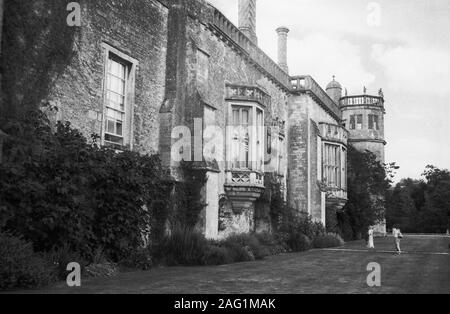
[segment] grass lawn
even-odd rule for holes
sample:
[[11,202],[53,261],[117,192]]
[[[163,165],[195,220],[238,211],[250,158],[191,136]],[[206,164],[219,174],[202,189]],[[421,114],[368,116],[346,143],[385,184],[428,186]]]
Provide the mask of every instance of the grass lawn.
[[[82,288],[69,288],[62,283],[48,289],[27,291],[25,293],[118,293],[173,294],[283,294],[335,293],[339,294],[356,293],[379,293],[383,294],[412,293],[441,293],[450,294],[450,259],[449,250],[450,238],[434,236],[407,236],[403,241],[404,255],[398,256],[394,254],[393,238],[376,239],[377,250],[369,252],[362,241],[348,243],[345,247],[332,250],[314,250],[304,253],[275,256],[262,261],[214,267],[189,267],[160,268],[147,272],[124,273],[115,278],[107,279],[100,278],[82,281]],[[369,272],[365,271],[370,262],[380,263],[382,270],[382,288],[369,288],[365,282]]]

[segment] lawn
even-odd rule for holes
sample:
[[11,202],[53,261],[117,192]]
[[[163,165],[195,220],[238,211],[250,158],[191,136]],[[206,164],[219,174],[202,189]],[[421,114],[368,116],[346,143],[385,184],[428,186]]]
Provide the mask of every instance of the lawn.
[[[449,250],[450,238],[434,236],[407,236],[402,243],[405,254],[398,256],[393,253],[393,238],[376,239],[377,251],[367,251],[362,241],[348,243],[345,247],[331,250],[313,250],[305,253],[274,256],[262,261],[214,267],[190,267],[158,268],[148,272],[140,272],[124,273],[115,278],[107,279],[100,278],[83,281],[81,288],[68,288],[63,283],[47,289],[30,291],[26,293],[112,293],[169,294],[285,294],[336,293],[340,294],[357,293],[375,293],[386,294],[409,293],[450,293],[450,259]],[[382,270],[382,286],[377,288],[368,288],[366,281],[368,274],[367,265],[372,262],[380,263]]]

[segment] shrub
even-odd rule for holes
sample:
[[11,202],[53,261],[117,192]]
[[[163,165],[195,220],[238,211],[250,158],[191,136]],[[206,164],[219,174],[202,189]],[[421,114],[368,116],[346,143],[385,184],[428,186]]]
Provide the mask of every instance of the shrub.
[[4,163],[0,165],[0,224],[2,230],[23,236],[25,240],[33,242],[34,249],[40,252],[48,252],[55,248],[63,248],[67,243],[73,251],[80,252],[86,260],[92,261],[96,249],[102,248],[110,259],[116,262],[128,256],[143,246],[143,235],[148,236],[153,218],[167,207],[170,200],[168,196],[171,186],[158,156],[142,156],[135,152],[126,151],[119,154],[108,148],[96,145],[96,136],[89,144],[83,135],[68,124],[58,123],[54,133],[44,113],[40,111],[33,111],[17,119],[4,124],[3,130],[9,135],[4,144]]
[[54,267],[47,261],[33,251],[32,244],[16,237],[0,233],[0,289],[25,288],[30,288],[48,285],[56,279],[56,273]]
[[176,227],[170,236],[166,236],[159,245],[158,251],[157,255],[161,261],[170,266],[176,266],[180,265],[187,266],[201,265],[204,257],[208,249],[208,243],[203,235],[189,228],[183,227]]
[[80,264],[82,273],[84,273],[85,268],[88,263],[82,258],[80,254],[73,251],[67,243],[60,248],[54,248],[51,252],[46,254],[47,259],[55,268],[57,275],[60,280],[65,280],[68,274],[67,267],[68,264],[74,262]]
[[299,232],[292,232],[287,235],[287,237],[286,242],[291,251],[296,252],[302,252],[310,250],[312,246],[311,244],[311,240],[305,235]]
[[313,240],[313,244],[314,248],[327,248],[340,247],[344,245],[345,244],[343,240],[339,235],[331,233],[328,233],[328,234],[321,236],[318,237]]
[[326,229],[321,222],[314,222],[311,217],[307,216],[309,217],[302,217],[295,220],[295,224],[298,226],[294,229],[298,232],[305,235],[310,239],[313,239],[317,237],[322,236],[326,234]]
[[233,263],[247,262],[256,260],[255,259],[255,258],[250,250],[245,248],[240,244],[236,242],[229,241],[225,241],[222,245],[225,249],[226,248],[230,255],[230,258]]
[[230,264],[234,262],[233,257],[233,255],[229,249],[225,247],[221,247],[216,245],[209,245],[203,257],[203,265],[221,265]]
[[274,235],[271,234],[267,232],[262,232],[264,233],[259,233],[255,234],[256,237],[260,243],[262,245],[267,249],[270,255],[276,255],[281,253],[285,253],[287,250],[285,242],[284,242],[278,234]]
[[124,259],[120,262],[120,266],[128,268],[137,269],[146,271],[151,269],[153,266],[153,256],[151,250],[148,248],[142,248],[132,252],[128,257]]
[[226,239],[224,243],[236,243],[244,248],[248,249],[256,260],[261,260],[265,258],[265,257],[269,255],[268,249],[261,244],[255,235],[249,234],[242,234],[238,235],[233,235]]

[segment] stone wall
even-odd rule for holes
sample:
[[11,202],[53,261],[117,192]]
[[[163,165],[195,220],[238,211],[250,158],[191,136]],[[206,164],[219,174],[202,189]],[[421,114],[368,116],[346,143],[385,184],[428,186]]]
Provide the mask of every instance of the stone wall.
[[309,144],[308,146],[309,137],[308,133],[309,129],[308,108],[307,103],[309,100],[307,95],[299,95],[290,98],[289,107],[288,132],[288,165],[288,203],[290,207],[297,210],[298,212],[307,214],[309,210],[308,205],[308,164]]
[[88,137],[92,134],[101,134],[102,130],[104,98],[103,89],[105,70],[105,55],[101,44],[105,43],[139,62],[135,78],[135,98],[132,130],[134,135],[133,142],[133,147],[136,151],[152,154],[158,152],[159,138],[159,110],[164,99],[168,9],[158,1],[152,0],[139,1],[121,0],[114,1],[88,0],[82,2],[82,24],[75,40],[75,55],[60,77],[56,80],[48,98],[50,103],[60,108],[56,119],[71,122],[74,127],[80,130]]
[[322,150],[322,143],[320,137],[321,136],[319,128],[315,121],[311,120],[310,123],[310,163],[309,161],[310,173],[309,179],[310,185],[310,190],[309,194],[310,200],[310,213],[312,217],[315,221],[323,221],[322,204],[322,191],[320,186],[322,171],[321,172],[322,165],[322,161],[321,159],[322,155],[320,151]]
[[337,125],[341,122],[332,116],[317,103],[311,96],[306,93],[296,93],[291,96],[289,101],[288,138],[289,159],[288,192],[288,198],[289,206],[298,210],[298,212],[311,215],[318,220],[323,220],[323,196],[320,190],[319,183],[319,167],[322,168],[322,161],[318,161],[319,152],[322,148],[318,146],[318,136],[321,135],[318,126],[321,123],[327,123]]
[[[207,109],[209,119],[214,119],[214,124],[220,128],[224,139],[226,139],[226,131],[230,102],[226,100],[227,96],[227,84],[235,84],[243,86],[257,86],[271,97],[265,109],[265,125],[271,125],[274,120],[287,121],[287,108],[288,92],[275,83],[256,66],[250,62],[245,55],[233,49],[230,43],[217,36],[211,26],[198,19],[188,17],[186,25],[186,85],[184,104],[185,116],[184,123],[194,131],[193,123],[195,118],[204,118]],[[230,205],[225,202],[220,208],[219,215],[220,219],[218,237],[224,237],[232,233],[254,231],[255,226],[254,215],[254,206],[241,213],[234,212]],[[225,187],[227,166],[225,162],[218,162],[216,171],[218,171],[218,188],[215,197],[207,196],[209,201],[207,212],[218,207],[220,195],[226,195]],[[226,161],[226,140],[223,143],[221,160]],[[287,173],[287,163],[282,172]],[[209,214],[213,218],[214,212]]]

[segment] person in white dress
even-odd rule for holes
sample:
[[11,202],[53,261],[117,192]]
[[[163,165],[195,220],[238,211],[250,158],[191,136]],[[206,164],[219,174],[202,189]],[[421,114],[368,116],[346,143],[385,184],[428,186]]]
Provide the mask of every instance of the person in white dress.
[[369,237],[368,242],[368,248],[371,249],[375,249],[374,240],[374,231],[373,227],[370,227],[368,233]]
[[401,240],[403,237],[399,226],[395,226],[393,230],[393,235],[395,240],[395,244],[396,250],[398,255],[402,254],[401,247]]

